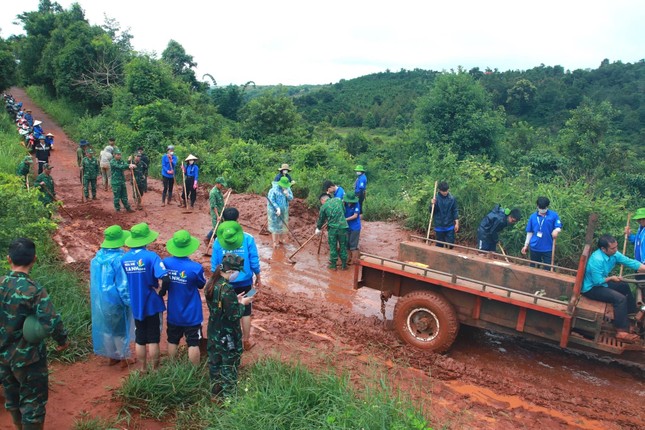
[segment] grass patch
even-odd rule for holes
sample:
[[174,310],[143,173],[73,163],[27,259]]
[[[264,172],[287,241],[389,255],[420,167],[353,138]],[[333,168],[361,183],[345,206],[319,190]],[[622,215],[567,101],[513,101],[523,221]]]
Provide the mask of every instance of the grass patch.
[[331,370],[317,374],[313,373],[300,364],[289,365],[274,359],[268,358],[255,363],[241,372],[238,388],[238,396],[227,401],[223,407],[210,402],[208,373],[206,364],[195,369],[187,360],[165,363],[157,373],[144,374],[132,373],[117,393],[126,406],[127,411],[136,411],[147,417],[166,420],[175,418],[175,428],[186,430],[210,428],[244,429],[259,428],[264,430],[279,429],[430,429],[429,425],[419,408],[408,398],[391,390],[383,380],[376,377],[366,377],[363,388],[358,390],[353,387],[347,375],[340,377]]
[[[79,133],[77,125],[80,118],[86,114],[85,110],[74,103],[63,99],[52,98],[42,86],[30,86],[25,89],[28,96],[55,121],[63,128],[70,137],[77,138]],[[45,122],[44,129],[46,130],[48,125]]]
[[75,421],[72,427],[72,430],[118,430],[124,428],[121,424],[120,426],[118,420],[108,420],[100,418],[92,418],[85,416]]

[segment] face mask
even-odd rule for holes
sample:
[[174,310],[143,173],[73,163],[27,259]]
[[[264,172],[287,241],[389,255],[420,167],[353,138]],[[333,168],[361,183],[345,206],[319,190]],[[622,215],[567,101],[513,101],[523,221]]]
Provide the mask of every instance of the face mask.
[[286,175],[288,172],[288,170],[282,170],[282,174]]
[[361,172],[356,172],[356,175],[359,176],[363,173]]
[[239,277],[240,271],[231,271],[233,272],[228,272],[230,273],[228,281],[231,282],[233,282]]
[[548,209],[539,209],[538,207],[538,214],[540,215],[544,215],[546,214]]

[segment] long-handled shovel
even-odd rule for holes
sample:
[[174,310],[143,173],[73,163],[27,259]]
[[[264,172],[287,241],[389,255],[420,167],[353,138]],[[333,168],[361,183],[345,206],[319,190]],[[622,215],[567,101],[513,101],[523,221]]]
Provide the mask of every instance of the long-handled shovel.
[[[429,223],[427,231],[427,234],[426,239],[429,239],[431,230],[431,226],[433,219],[433,218],[435,206],[434,203],[432,206]],[[434,189],[433,194],[433,199],[436,198],[437,189],[438,185],[438,181],[435,181]]]
[[[216,237],[216,232],[219,225],[221,221],[222,215],[222,213],[220,213],[217,220],[215,227],[214,227],[212,232],[211,237],[207,246],[207,250],[205,254],[203,255],[207,256],[211,256],[210,251],[212,249],[212,245],[215,237]],[[226,195],[224,204],[222,208],[222,212],[223,212],[227,205],[229,199],[233,189],[229,189]]]
[[[85,203],[84,190],[85,186],[83,177],[84,175],[84,170],[82,165],[81,164],[80,170],[81,182],[81,186],[82,202]],[[88,183],[88,187],[89,189],[89,185]]]
[[[629,238],[626,230],[624,239],[623,250],[622,249],[623,256],[626,252],[627,244]],[[629,227],[631,218],[631,213],[628,213],[626,225],[626,229]],[[622,277],[623,273],[624,266],[622,265],[621,265],[619,273],[619,277]]]
[[27,175],[29,174],[25,175],[26,186],[28,193],[30,190],[29,179],[29,175]]
[[[180,201],[181,206],[185,208],[187,208],[188,195],[187,193],[185,175],[185,169],[183,161],[182,162],[181,167],[183,183],[183,191],[184,191],[182,200],[184,201],[182,202]],[[181,212],[184,213],[190,213],[192,212],[186,211]]]
[[[291,259],[302,249],[303,249],[306,244],[316,237],[316,233],[315,233],[305,241],[294,253],[289,256],[288,255],[288,259],[289,263],[293,264],[297,263]],[[321,236],[322,234],[322,230],[327,226],[327,222],[322,226],[321,231]]]
[[551,263],[551,269],[549,269],[553,272],[555,269],[554,263],[555,261],[555,254],[556,242],[557,238],[553,238],[552,250]]
[[323,242],[324,230],[324,226],[322,230],[321,228],[320,240],[318,246],[317,254],[320,255],[322,242]]
[[[277,217],[279,218],[289,233],[293,238],[300,247],[301,245],[294,233],[290,230],[288,226],[284,220],[281,213],[281,215]],[[267,197],[267,199],[273,208],[273,209],[277,211],[278,208],[274,205],[272,201]]]
[[507,255],[501,243],[499,242],[498,241],[498,245],[501,251],[505,258],[506,262],[510,262],[508,258],[506,258]]
[[63,204],[62,200],[60,200],[56,199],[54,195],[45,187],[42,187],[41,185],[41,189],[44,189],[49,196],[54,200],[52,201],[58,201],[61,203],[60,207],[72,220],[73,218],[73,217],[66,209],[63,205]]
[[139,189],[134,173],[134,169],[130,169],[132,170],[132,174],[133,192],[135,194],[135,198],[137,202],[137,205],[141,207],[141,208],[144,212],[144,214],[147,218],[148,214],[143,205],[142,199],[142,195]]

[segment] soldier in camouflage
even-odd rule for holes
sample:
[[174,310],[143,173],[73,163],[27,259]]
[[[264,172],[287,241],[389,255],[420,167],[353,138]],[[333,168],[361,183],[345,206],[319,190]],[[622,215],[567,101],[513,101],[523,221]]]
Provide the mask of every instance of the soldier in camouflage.
[[31,167],[33,163],[33,160],[31,156],[25,156],[24,158],[19,165],[16,172],[18,176],[20,176],[24,178],[25,182],[26,185],[27,182],[27,177],[31,171]]
[[120,202],[122,202],[127,212],[134,212],[131,207],[128,201],[126,183],[124,173],[126,169],[137,167],[133,164],[129,164],[121,159],[121,151],[118,149],[114,149],[113,154],[114,158],[110,161],[111,177],[113,196],[113,201],[116,212],[120,212]]
[[35,185],[39,186],[42,193],[39,197],[39,200],[45,205],[49,204],[55,200],[55,188],[53,179],[51,176],[51,171],[54,167],[49,164],[45,163],[43,167],[43,172],[38,175],[35,181]]
[[208,323],[207,340],[207,349],[209,360],[209,370],[211,381],[213,400],[234,395],[236,391],[238,369],[243,351],[242,332],[240,321],[245,311],[245,306],[251,303],[255,297],[244,297],[245,292],[237,295],[229,282],[235,280],[244,266],[244,259],[238,255],[230,253],[224,256],[221,264],[212,275],[205,288],[205,295],[210,314]]
[[343,204],[340,198],[333,198],[324,192],[320,197],[320,203],[322,204],[317,222],[316,234],[320,234],[323,226],[327,221],[328,235],[328,244],[330,248],[329,263],[328,268],[334,270],[337,268],[338,248],[340,251],[341,266],[342,270],[346,270],[348,257],[347,248],[347,244],[348,224],[345,217]]
[[9,247],[8,259],[11,271],[0,279],[0,378],[4,387],[5,407],[10,413],[17,429],[30,430],[43,429],[48,397],[48,372],[45,340],[35,343],[29,343],[23,336],[23,325],[27,316],[34,314],[47,335],[51,335],[58,344],[58,350],[67,348],[67,335],[60,317],[56,312],[45,289],[29,278],[29,273],[36,260],[36,250],[34,242],[25,238],[20,238],[13,241]]
[[92,198],[94,200],[96,200],[96,194],[97,178],[99,174],[99,165],[98,160],[93,158],[93,150],[90,148],[86,150],[86,155],[82,160],[83,188],[84,195],[87,200],[89,197],[89,189],[91,186]]
[[[148,165],[142,159],[141,155],[138,152],[134,157],[133,165],[135,166],[132,170],[133,178],[130,179],[136,181],[136,187],[133,183],[133,197],[137,204],[137,209],[142,209],[142,197],[145,192],[147,192],[147,176]],[[129,157],[128,161],[132,160]]]
[[227,186],[226,180],[222,177],[216,178],[214,187],[211,190],[209,194],[209,201],[210,211],[213,229],[216,226],[218,218],[222,215],[222,211],[224,206],[224,199],[222,193],[223,188]]

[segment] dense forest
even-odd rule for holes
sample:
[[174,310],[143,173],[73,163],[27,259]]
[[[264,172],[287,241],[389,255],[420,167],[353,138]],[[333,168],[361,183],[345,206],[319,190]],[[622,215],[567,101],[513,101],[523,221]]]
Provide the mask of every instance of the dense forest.
[[[115,136],[119,147],[131,152],[140,144],[156,160],[168,144],[176,145],[178,156],[198,155],[205,180],[223,175],[237,192],[266,192],[278,166],[286,162],[294,167],[295,193],[315,206],[323,179],[330,179],[347,188],[353,187],[355,164],[365,165],[369,182],[365,219],[402,219],[410,228],[426,229],[428,221],[428,206],[435,180],[447,180],[460,203],[462,228],[458,240],[472,243],[479,220],[497,203],[521,208],[526,216],[534,210],[537,196],[547,195],[564,223],[558,254],[558,264],[574,265],[580,250],[589,213],[600,213],[600,230],[620,235],[628,212],[642,206],[645,187],[643,153],[645,113],[645,60],[632,64],[599,59],[598,69],[569,71],[560,66],[541,65],[525,71],[471,70],[430,71],[417,69],[383,72],[327,85],[256,87],[252,81],[242,85],[217,86],[215,70],[206,82],[196,78],[194,58],[172,39],[159,57],[133,51],[130,34],[109,18],[101,25],[88,23],[78,3],[66,10],[53,1],[41,0],[38,9],[18,15],[26,34],[0,39],[0,89],[21,84],[40,102],[50,101],[51,112],[75,140],[87,139],[97,147],[104,146],[109,136]],[[507,248],[516,254],[523,242],[523,222],[501,236]]]

